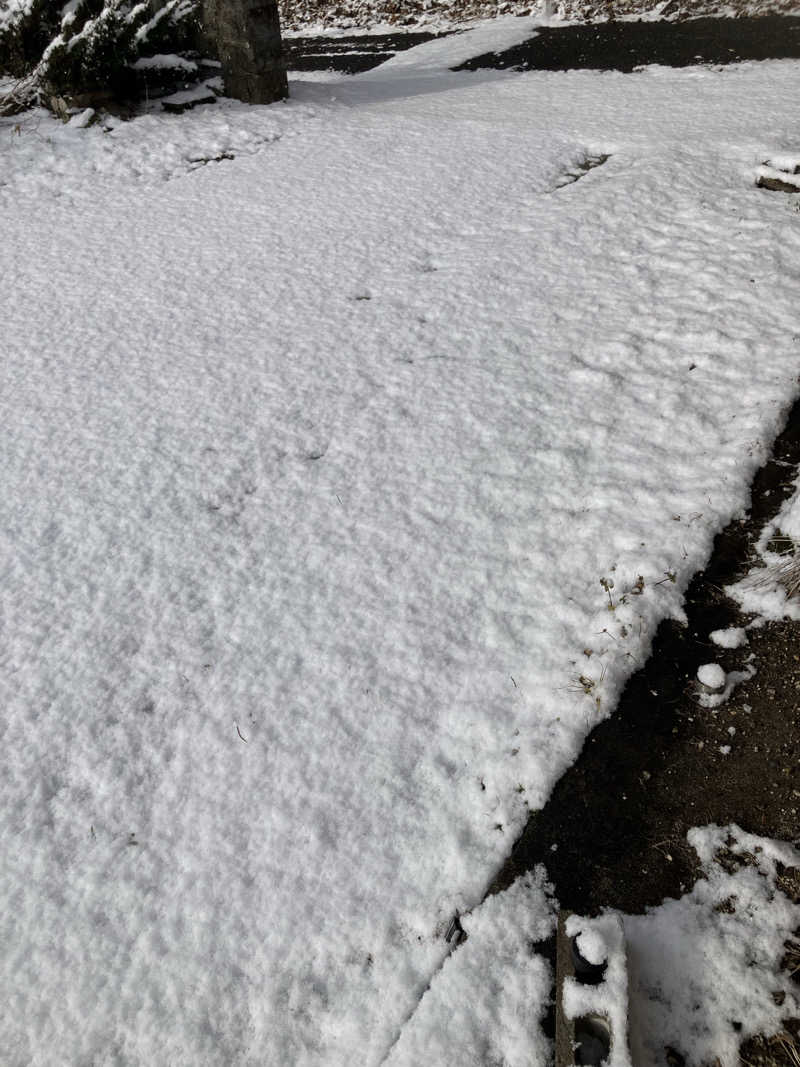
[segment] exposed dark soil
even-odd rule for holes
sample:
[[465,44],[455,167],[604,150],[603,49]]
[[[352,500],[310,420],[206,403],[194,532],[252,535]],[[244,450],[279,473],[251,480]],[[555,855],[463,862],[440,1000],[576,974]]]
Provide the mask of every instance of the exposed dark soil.
[[[575,765],[561,778],[544,810],[534,813],[489,892],[503,890],[522,872],[544,862],[562,907],[587,915],[607,906],[635,914],[669,896],[680,897],[698,877],[697,857],[686,842],[686,832],[695,825],[736,823],[751,833],[792,841],[800,837],[800,625],[787,621],[749,630],[749,646],[726,651],[709,642],[710,631],[747,622],[721,589],[748,571],[759,534],[790,492],[800,458],[800,404],[798,400],[768,462],[754,480],[751,509],[745,520],[733,522],[717,537],[711,562],[689,587],[686,604],[687,627],[668,620],[658,630],[649,662],[632,677],[613,716],[591,732]],[[699,664],[715,661],[728,670],[741,670],[750,655],[757,674],[737,688],[727,702],[714,711],[698,706],[694,681]]]
[[[702,18],[685,21],[608,22],[558,27],[542,27],[528,41],[502,52],[491,52],[465,62],[456,70],[501,69],[536,70],[601,69],[629,72],[649,63],[676,67],[700,63],[719,65],[745,60],[800,57],[800,17],[775,15],[751,18]],[[284,50],[288,69],[298,71],[330,70],[352,74],[372,69],[399,52],[446,34],[422,32],[400,32],[391,34],[372,35],[293,37],[284,39]]]
[[754,18],[704,18],[675,22],[669,21],[609,22],[559,27],[541,27],[530,40],[500,53],[490,53],[468,60],[456,70],[500,69],[535,70],[599,69],[629,72],[643,65],[658,64],[676,67],[702,63],[719,65],[740,61],[800,57],[800,17],[784,16],[765,16]]

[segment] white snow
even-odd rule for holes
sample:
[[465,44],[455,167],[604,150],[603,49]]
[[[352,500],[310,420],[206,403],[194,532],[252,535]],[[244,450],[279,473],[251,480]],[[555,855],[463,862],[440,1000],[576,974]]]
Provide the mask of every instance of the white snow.
[[609,950],[607,942],[600,929],[593,925],[587,924],[573,931],[572,936],[577,936],[577,949],[584,960],[596,966],[603,964],[607,959]]
[[[566,935],[578,936],[581,953],[595,963],[604,955],[609,963],[599,985],[583,985],[571,978],[565,983],[564,1006],[568,1019],[588,1015],[607,1019],[619,1040],[612,1043],[609,1065],[634,1063],[639,1067],[661,1067],[667,1047],[685,1058],[686,1067],[696,1067],[719,1060],[721,1067],[739,1067],[739,1044],[758,1033],[768,1037],[783,1030],[783,1019],[795,1017],[800,1009],[800,993],[784,965],[785,945],[800,925],[800,904],[792,902],[785,876],[800,867],[800,853],[790,845],[751,835],[734,826],[710,826],[692,829],[687,836],[699,859],[703,875],[681,899],[668,899],[643,915],[628,915],[608,909],[593,920],[573,915],[567,919]],[[512,917],[519,897],[490,898],[493,923],[503,926],[498,904]],[[460,997],[454,996],[441,1006],[438,1020],[427,1015],[424,1026],[430,1040]],[[460,949],[446,964],[452,977],[462,957]],[[457,1057],[435,1056],[430,1062],[445,1064],[461,1062]],[[546,1063],[534,1045],[528,1063]],[[488,959],[483,984],[492,972]],[[419,1038],[421,1026],[415,1018],[413,1023]]]
[[[582,983],[576,978],[565,978],[563,994],[563,1005],[566,1018],[574,1020],[584,1017],[596,1016],[606,1020],[612,1036],[607,1061],[608,1067],[631,1067],[631,1058],[627,1040],[628,1020],[628,977],[625,935],[621,915],[608,912],[596,918],[588,919],[574,915],[567,918],[566,933],[569,938],[578,935],[580,949],[588,962],[596,963],[606,959],[607,965],[601,981],[595,985]],[[583,953],[584,946],[589,948],[592,958]],[[596,945],[599,940],[604,949]]]
[[150,56],[140,57],[131,65],[132,69],[141,70],[163,69],[182,70],[189,73],[197,71],[197,63],[184,57],[174,54],[157,54]]
[[19,22],[31,11],[33,4],[33,0],[4,0],[0,6],[0,34],[12,28]]
[[725,687],[726,678],[726,674],[723,668],[719,664],[713,663],[709,663],[700,666],[697,671],[697,677],[700,683],[705,686],[710,690],[720,690]]
[[432,40],[411,49],[398,52],[383,64],[361,76],[361,82],[375,80],[382,82],[408,70],[417,80],[423,72],[434,72],[441,75],[442,71],[460,64],[475,56],[504,51],[533,37],[537,27],[544,23],[540,16],[523,17],[507,15],[484,21],[467,32]]
[[714,709],[726,703],[737,685],[752,678],[756,672],[756,667],[752,664],[745,664],[744,669],[740,671],[723,672],[724,678],[720,692],[718,684],[713,687],[714,691],[708,692],[701,691],[697,695],[698,702],[703,708]]
[[73,128],[83,129],[90,125],[96,114],[94,108],[86,108],[73,115],[69,120],[68,125]]
[[713,631],[709,634],[709,639],[720,648],[733,649],[741,647],[748,643],[748,638],[745,629],[740,627],[729,627],[724,629],[720,629]]
[[160,102],[162,106],[169,105],[180,107],[188,107],[196,105],[206,105],[216,102],[213,90],[207,85],[203,84],[186,89],[180,90],[161,98]]
[[483,1067],[487,1064],[502,1064],[506,1067],[526,1067],[547,1062],[551,1050],[540,1025],[550,997],[553,975],[544,958],[533,951],[533,945],[554,934],[555,920],[552,901],[547,897],[541,867],[536,874],[523,876],[501,896],[490,897],[478,911],[462,920],[468,940],[444,963],[386,1061],[387,1067],[417,1067],[421,1064],[457,1064],[461,1067]]
[[[157,114],[74,129],[40,111],[0,123],[0,402],[4,431],[0,605],[4,751],[0,803],[4,841],[0,1037],[8,1064],[67,1062],[375,1065],[410,1042],[416,1016],[459,981],[456,961],[487,960],[499,918],[488,905],[474,914],[475,933],[444,968],[450,918],[475,906],[520,829],[647,654],[657,623],[682,611],[682,595],[720,528],[747,505],[747,488],[797,390],[795,261],[800,239],[788,200],[753,188],[753,166],[768,153],[792,148],[797,62],[631,74],[449,74],[444,67],[464,55],[464,36],[433,57],[431,49],[358,78],[295,78],[289,104],[257,109],[225,101],[178,118]],[[491,1026],[498,1050],[535,1037],[544,974],[529,962],[530,1018]],[[564,173],[598,152],[611,158],[571,186],[556,189]],[[480,1018],[510,1019],[489,976]],[[530,888],[527,919],[537,931],[550,915],[541,893]],[[518,965],[508,934],[497,974]]]
[[764,161],[763,166],[776,170],[793,174],[800,174],[800,155],[794,154],[776,154]]
[[[797,987],[780,967],[785,941],[800,922],[800,909],[777,887],[778,862],[790,868],[800,865],[800,854],[790,846],[746,834],[736,827],[710,827],[692,830],[687,837],[700,856],[705,876],[681,900],[668,900],[643,916],[624,916],[630,984],[629,1037],[633,1061],[639,1067],[653,1067],[664,1062],[664,1050],[668,1045],[686,1058],[687,1067],[696,1067],[718,1059],[722,1067],[739,1065],[739,1043],[758,1033],[770,1036],[782,1030],[782,1020],[796,1015],[800,1005]],[[727,848],[734,860],[725,871],[718,858]]]

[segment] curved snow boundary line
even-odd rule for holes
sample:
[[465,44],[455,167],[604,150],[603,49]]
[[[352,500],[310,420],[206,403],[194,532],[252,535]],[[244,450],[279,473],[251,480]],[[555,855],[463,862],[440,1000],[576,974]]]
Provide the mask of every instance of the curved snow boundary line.
[[[661,617],[680,611],[684,584],[707,556],[716,529],[747,502],[747,487],[796,385],[796,351],[785,342],[797,315],[790,263],[797,237],[781,207],[752,187],[752,167],[793,129],[796,64],[776,63],[711,74],[458,77],[315,84],[305,94],[315,113],[291,130],[292,107],[228,112],[247,130],[289,116],[270,151],[203,168],[188,182],[104,182],[91,176],[115,142],[88,139],[84,170],[64,168],[53,144],[32,135],[39,196],[2,204],[3,350],[0,378],[5,447],[2,504],[3,733],[1,911],[0,1031],[10,1063],[48,1059],[54,1046],[71,1063],[114,1055],[130,1064],[376,1064],[441,960],[449,918],[475,904],[531,807],[540,806],[594,723],[609,710]],[[566,163],[595,147],[615,154],[566,195],[545,196]],[[148,169],[172,153],[169,132],[206,128],[128,124]],[[8,130],[2,162],[18,149]],[[78,172],[95,196],[76,190]]]

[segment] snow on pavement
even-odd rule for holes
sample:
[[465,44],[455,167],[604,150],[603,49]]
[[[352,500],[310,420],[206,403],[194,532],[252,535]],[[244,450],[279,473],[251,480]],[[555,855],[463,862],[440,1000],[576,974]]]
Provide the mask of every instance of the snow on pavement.
[[[8,1064],[85,1063],[154,1064],[379,1064],[450,950],[443,937],[454,913],[474,907],[514,839],[647,652],[657,621],[680,610],[682,593],[722,524],[747,504],[747,488],[797,389],[796,295],[800,221],[789,198],[753,188],[754,168],[765,154],[792,150],[796,62],[624,74],[447,74],[445,51],[350,79],[297,78],[291,104],[251,109],[228,101],[190,113],[73,130],[40,113],[0,124],[1,399],[4,433],[1,611],[3,704],[2,1041]],[[498,1028],[492,1054],[516,1064],[520,1030]],[[592,155],[610,155],[604,164],[557,192],[560,178]],[[546,922],[542,890],[531,887],[534,926]]]

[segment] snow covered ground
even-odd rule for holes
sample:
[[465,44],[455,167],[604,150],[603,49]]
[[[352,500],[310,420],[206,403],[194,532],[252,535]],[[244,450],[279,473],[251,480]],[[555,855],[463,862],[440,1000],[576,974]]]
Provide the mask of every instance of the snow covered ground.
[[[476,998],[484,1025],[457,1062],[521,1063],[547,1054],[538,1026],[548,982],[526,946],[552,928],[552,906],[538,877],[463,920],[470,939],[445,963],[452,915],[474,908],[517,833],[645,656],[658,620],[681,611],[681,595],[720,527],[747,504],[747,487],[797,391],[799,217],[791,197],[754,188],[755,167],[771,154],[797,151],[796,62],[619,74],[448,73],[447,66],[530,32],[518,18],[413,49],[363,77],[305,76],[293,80],[291,103],[259,109],[224,101],[178,117],[159,113],[77,129],[39,112],[0,122],[0,401],[3,421],[1,645],[3,712],[0,1041],[9,1067],[26,1064],[323,1065],[418,1062],[410,1020],[428,983]],[[498,946],[496,982],[487,977],[487,938]]]

